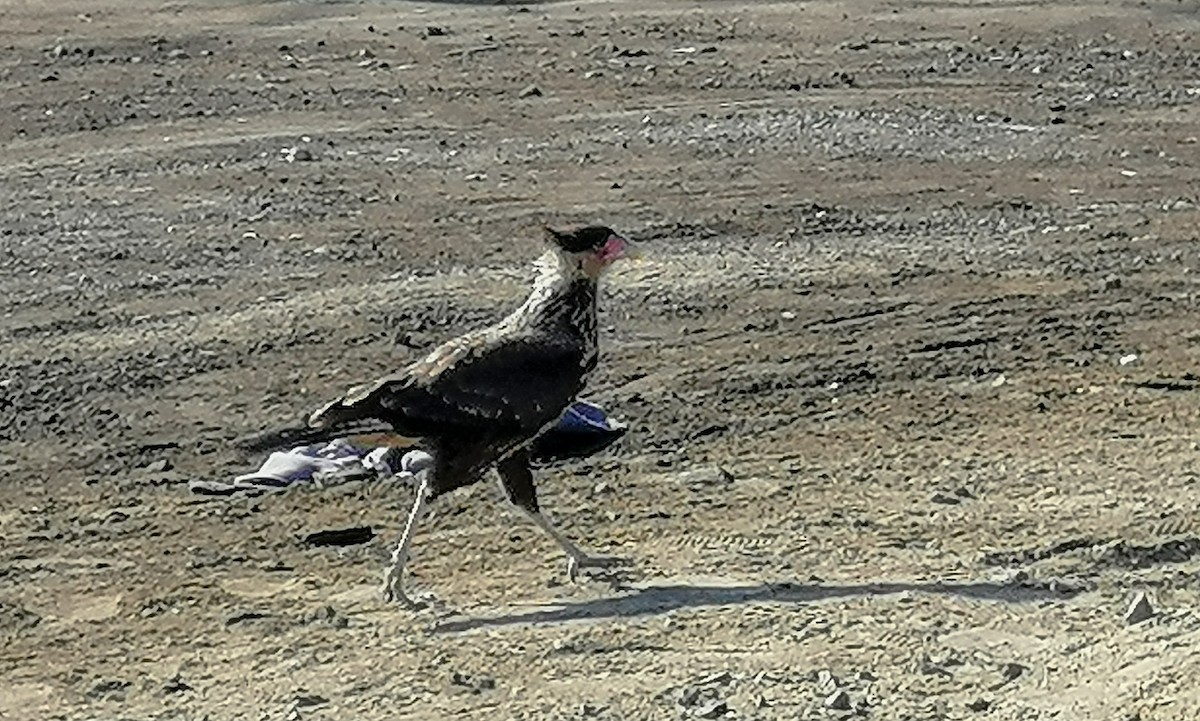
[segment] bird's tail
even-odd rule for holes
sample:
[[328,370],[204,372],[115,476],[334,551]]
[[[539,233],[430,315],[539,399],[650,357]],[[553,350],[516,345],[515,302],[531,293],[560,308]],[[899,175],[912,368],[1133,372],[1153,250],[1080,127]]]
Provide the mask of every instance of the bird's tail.
[[347,439],[359,445],[374,445],[409,446],[414,444],[413,440],[398,436],[388,423],[372,419],[356,419],[315,428],[303,422],[276,427],[237,438],[232,442],[235,447],[244,452],[262,452],[326,442],[341,438]]

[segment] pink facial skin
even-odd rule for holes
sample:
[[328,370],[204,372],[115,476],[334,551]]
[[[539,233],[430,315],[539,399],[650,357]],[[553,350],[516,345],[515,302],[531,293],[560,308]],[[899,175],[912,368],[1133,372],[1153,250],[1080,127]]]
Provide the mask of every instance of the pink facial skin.
[[607,239],[604,246],[596,253],[598,260],[605,264],[611,263],[622,256],[628,245],[625,239],[615,234],[611,234]]

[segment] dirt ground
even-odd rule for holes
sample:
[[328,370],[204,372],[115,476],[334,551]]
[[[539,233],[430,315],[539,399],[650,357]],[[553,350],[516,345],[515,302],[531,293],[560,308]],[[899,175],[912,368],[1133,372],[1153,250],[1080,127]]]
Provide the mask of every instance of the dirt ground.
[[[0,1],[0,293],[0,671],[0,719],[829,719],[1194,719],[1200,716],[1200,445],[1197,221],[1200,217],[1200,17],[1188,0],[1064,2],[605,2],[525,3]],[[232,449],[230,438],[296,418],[350,385],[397,367],[448,335],[498,318],[523,296],[541,224],[596,221],[644,242],[645,260],[615,270],[602,296],[602,367],[586,396],[629,424],[629,435],[599,455],[538,470],[544,506],[574,540],[633,560],[624,581],[567,583],[561,552],[505,506],[491,479],[441,501],[417,537],[410,578],[457,611],[412,613],[382,603],[379,581],[413,493],[397,480],[227,498],[193,494],[190,481],[228,481],[263,461]],[[343,549],[305,545],[306,533],[364,525],[376,536]],[[1128,624],[1125,609],[1144,591],[1154,615]]]

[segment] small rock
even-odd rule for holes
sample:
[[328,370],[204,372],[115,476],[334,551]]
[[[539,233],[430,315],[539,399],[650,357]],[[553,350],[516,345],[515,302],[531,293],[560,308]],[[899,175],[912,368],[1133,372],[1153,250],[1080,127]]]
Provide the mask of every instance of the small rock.
[[522,98],[531,97],[539,97],[543,95],[543,93],[540,88],[536,85],[531,84],[523,88],[517,95]]
[[1118,362],[1122,366],[1126,366],[1134,363],[1138,361],[1138,355],[1131,353],[1121,356]]
[[1013,662],[1009,662],[1004,664],[1001,670],[1002,675],[1005,679],[1005,683],[1013,681],[1019,678],[1026,672],[1027,668],[1020,664]]
[[734,477],[731,472],[720,466],[711,466],[692,470],[680,473],[677,477],[680,482],[690,486],[707,486],[724,485],[734,482]]
[[1122,284],[1121,278],[1113,274],[1108,274],[1103,281],[1103,286],[1104,290],[1113,290],[1121,288]]
[[428,26],[425,31],[426,37],[444,36],[448,34],[445,28],[438,26]]
[[956,505],[961,503],[961,499],[937,491],[931,498],[931,502],[946,505]]
[[849,695],[844,689],[837,689],[825,699],[824,704],[826,707],[834,710],[851,710],[851,700]]
[[174,49],[168,52],[168,59],[186,59],[190,56],[185,50],[181,49]]
[[1155,612],[1148,598],[1144,592],[1138,592],[1133,599],[1124,616],[1124,622],[1128,625],[1136,625],[1153,617]]
[[121,680],[103,680],[96,683],[86,694],[91,698],[116,698],[123,699],[132,683]]
[[192,687],[181,679],[181,676],[177,673],[165,682],[162,689],[163,693],[170,694],[181,693],[187,691],[192,690]]
[[296,697],[294,702],[295,708],[309,708],[329,703],[328,699],[322,696],[315,694],[303,694]]
[[969,710],[977,712],[984,712],[990,709],[991,705],[990,702],[982,698],[978,698],[965,705]]
[[171,470],[173,466],[169,459],[160,459],[153,461],[144,466],[144,470],[148,472],[157,473],[166,472]]

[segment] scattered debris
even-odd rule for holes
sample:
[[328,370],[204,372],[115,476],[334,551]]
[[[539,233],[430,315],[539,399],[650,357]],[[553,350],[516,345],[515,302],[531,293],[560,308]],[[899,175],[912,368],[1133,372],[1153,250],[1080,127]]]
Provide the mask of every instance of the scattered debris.
[[1155,615],[1155,611],[1148,598],[1144,592],[1138,592],[1135,596],[1124,614],[1124,621],[1126,625],[1135,625],[1151,619]]
[[824,699],[824,705],[828,708],[835,710],[852,710],[851,699],[848,693],[842,689],[837,689]]
[[296,708],[309,708],[322,705],[329,703],[329,699],[316,694],[302,694],[296,696],[293,703]]

